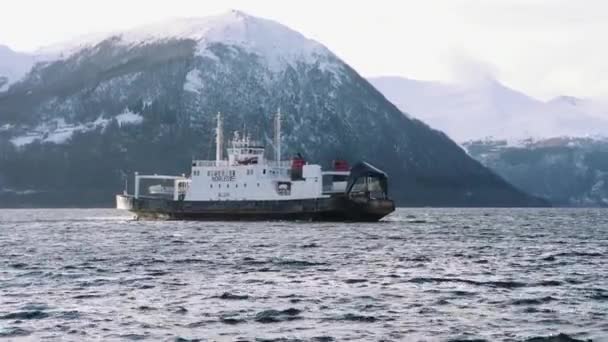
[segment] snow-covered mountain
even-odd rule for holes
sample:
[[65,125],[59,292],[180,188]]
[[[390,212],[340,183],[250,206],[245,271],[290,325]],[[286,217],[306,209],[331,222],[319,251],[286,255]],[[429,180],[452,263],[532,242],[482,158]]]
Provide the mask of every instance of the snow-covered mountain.
[[566,96],[557,97],[548,101],[541,101],[509,88],[490,78],[466,84],[451,84],[413,80],[397,77],[370,78],[371,83],[404,112],[446,132],[453,138],[462,143],[469,154],[516,186],[534,195],[548,199],[555,205],[574,206],[608,206],[608,105],[600,101]]
[[7,90],[10,85],[20,79],[30,70],[33,65],[35,60],[34,56],[29,54],[16,52],[10,49],[8,46],[0,45],[0,92]]
[[232,10],[227,13],[216,16],[172,19],[136,28],[128,31],[86,35],[67,42],[38,49],[36,54],[66,58],[84,48],[92,47],[107,39],[112,38],[114,44],[126,47],[133,47],[162,41],[179,39],[197,41],[197,55],[213,57],[208,48],[212,44],[219,42],[240,47],[256,55],[277,69],[283,68],[288,64],[299,61],[312,62],[318,62],[321,57],[334,56],[327,48],[315,41],[308,39],[298,32],[272,21],[261,18],[253,17],[241,11]]
[[493,78],[485,78],[472,82],[457,84],[415,80],[398,77],[377,77],[368,79],[372,84],[404,112],[427,123],[432,126],[445,132],[453,139],[460,142],[483,139],[498,140],[506,140],[512,143],[531,138],[542,139],[564,136],[576,137],[608,136],[608,106],[600,101],[563,96],[545,102],[534,98],[505,86]]
[[[219,43],[239,49],[250,54],[268,70],[274,72],[282,72],[288,67],[296,67],[300,64],[313,64],[322,71],[329,71],[340,77],[338,72],[343,66],[336,62],[338,58],[324,46],[287,27],[266,19],[254,17],[237,10],[232,10],[222,15],[197,18],[178,18],[140,27],[123,32],[99,33],[84,35],[66,42],[40,48],[30,55],[21,54],[10,51],[10,58],[6,58],[7,69],[12,76],[3,89],[8,90],[10,84],[20,79],[34,66],[35,62],[42,62],[41,69],[51,62],[65,63],[75,56],[83,60],[83,52],[90,55],[99,52],[111,45],[113,49],[127,51],[168,42],[183,41],[195,42],[194,55],[198,57],[218,61],[218,57],[213,53],[215,45]],[[38,141],[60,143],[68,141],[74,132],[85,132],[97,127],[105,127],[111,119],[100,117],[84,122],[72,122],[75,112],[66,117],[55,114],[44,118],[35,126],[31,126],[20,135],[12,137],[11,142],[19,147]],[[182,90],[199,95],[204,87],[197,68],[188,71]],[[133,80],[140,74],[130,74],[121,78],[112,80],[120,86]],[[121,123],[120,117],[126,114],[135,115],[126,107],[114,116]],[[155,99],[146,97],[144,104],[151,104]],[[0,130],[7,130],[11,125],[5,124]]]
[[53,60],[36,64],[26,76],[0,95],[0,190],[0,204],[112,205],[113,193],[122,191],[125,176],[135,171],[179,174],[188,170],[192,157],[208,158],[213,150],[214,118],[218,111],[224,112],[226,132],[245,129],[266,143],[272,152],[272,115],[279,106],[283,114],[285,157],[300,152],[309,159],[329,165],[332,159],[366,160],[385,170],[391,177],[391,195],[404,205],[485,206],[543,205],[547,202],[526,195],[468,156],[465,151],[443,134],[418,121],[405,116],[354,70],[325,47],[278,23],[234,11],[216,17],[183,19],[77,41],[46,49],[44,54],[56,56]]

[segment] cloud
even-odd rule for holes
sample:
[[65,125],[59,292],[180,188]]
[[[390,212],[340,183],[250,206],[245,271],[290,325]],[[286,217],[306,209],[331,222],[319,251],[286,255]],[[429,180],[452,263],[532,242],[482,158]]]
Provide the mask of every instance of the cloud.
[[500,79],[500,75],[499,68],[495,65],[489,62],[474,58],[470,55],[463,52],[452,51],[446,58],[446,63],[449,67],[451,81],[459,83],[472,84],[497,80]]

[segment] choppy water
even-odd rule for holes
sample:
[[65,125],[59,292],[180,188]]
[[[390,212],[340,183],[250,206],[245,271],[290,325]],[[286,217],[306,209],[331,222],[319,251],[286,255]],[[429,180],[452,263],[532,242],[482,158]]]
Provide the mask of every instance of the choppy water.
[[290,341],[446,341],[453,340],[522,341],[536,337],[549,342],[548,336],[564,333],[571,338],[608,342],[608,210],[436,209],[401,209],[386,222],[374,224],[297,223],[157,222],[130,221],[128,216],[113,210],[0,210],[0,338],[19,340],[141,340]]

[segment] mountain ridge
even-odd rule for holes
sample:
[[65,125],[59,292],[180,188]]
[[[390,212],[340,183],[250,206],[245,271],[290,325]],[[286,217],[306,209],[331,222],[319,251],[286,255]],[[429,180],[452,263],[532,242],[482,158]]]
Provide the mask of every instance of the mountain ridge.
[[[481,82],[465,83],[448,83],[428,81],[420,81],[398,77],[374,77],[369,79],[390,101],[395,103],[401,110],[445,132],[459,143],[487,138],[497,140],[507,140],[513,143],[531,138],[539,139],[563,136],[584,137],[605,135],[608,130],[608,105],[603,105],[599,100],[579,99],[569,96],[561,96],[548,101],[541,101],[504,85],[494,79],[488,78]],[[475,127],[470,126],[475,122]]]

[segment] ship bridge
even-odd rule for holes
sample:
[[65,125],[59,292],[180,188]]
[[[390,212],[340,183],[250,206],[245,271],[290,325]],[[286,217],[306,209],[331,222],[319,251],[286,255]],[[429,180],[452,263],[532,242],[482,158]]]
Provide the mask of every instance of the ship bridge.
[[248,136],[244,137],[240,136],[239,132],[234,132],[234,136],[231,142],[231,146],[227,149],[228,155],[228,165],[239,165],[262,164],[264,161],[264,155],[265,149],[260,142],[251,140]]

